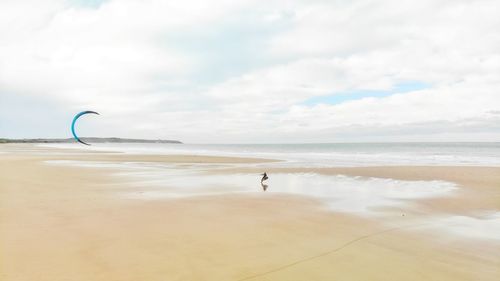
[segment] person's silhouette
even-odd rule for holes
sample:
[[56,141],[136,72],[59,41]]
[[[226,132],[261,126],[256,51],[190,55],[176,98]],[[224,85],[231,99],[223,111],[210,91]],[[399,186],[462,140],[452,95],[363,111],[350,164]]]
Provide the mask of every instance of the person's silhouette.
[[261,180],[261,185],[263,182],[264,181],[268,179],[267,173],[265,172],[262,174],[261,175],[263,176]]

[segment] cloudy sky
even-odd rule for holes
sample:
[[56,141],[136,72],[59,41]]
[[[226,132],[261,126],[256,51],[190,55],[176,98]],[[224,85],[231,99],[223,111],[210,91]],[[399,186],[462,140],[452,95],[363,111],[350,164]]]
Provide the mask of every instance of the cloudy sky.
[[500,1],[430,0],[399,1],[339,0],[268,0],[262,1],[204,0],[161,1],[145,0],[1,0],[0,5],[0,137],[70,137],[69,127],[73,115],[84,110],[97,110],[101,116],[84,116],[77,130],[84,136],[178,139],[189,143],[253,143],[375,141],[500,141]]

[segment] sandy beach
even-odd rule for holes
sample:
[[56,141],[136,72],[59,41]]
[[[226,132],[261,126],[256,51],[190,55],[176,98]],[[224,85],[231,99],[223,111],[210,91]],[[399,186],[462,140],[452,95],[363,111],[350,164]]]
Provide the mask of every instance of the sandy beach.
[[[267,173],[291,176],[304,173],[317,175],[388,179],[424,182],[443,181],[455,184],[456,189],[451,195],[404,200],[375,216],[358,215],[354,213],[331,211],[320,198],[283,193],[262,192],[258,177],[263,169],[252,165],[262,163],[273,164],[274,160],[266,159],[189,155],[135,155],[47,148],[31,145],[0,145],[0,280],[7,280],[235,280],[497,280],[500,275],[500,238],[461,235],[447,229],[458,223],[472,221],[477,224],[463,225],[460,230],[491,222],[491,215],[500,212],[500,167],[441,167],[267,168]],[[175,172],[191,179],[195,184],[201,177],[193,169],[205,175],[256,175],[256,182],[244,182],[252,192],[158,198],[154,200],[132,198],[126,194],[146,192],[153,188],[119,175],[121,167],[104,168],[62,164],[56,161],[72,161],[104,163],[162,163],[171,165]]]
[[64,0],[32,1],[0,0],[0,281],[500,281],[500,32],[500,1],[253,1]]

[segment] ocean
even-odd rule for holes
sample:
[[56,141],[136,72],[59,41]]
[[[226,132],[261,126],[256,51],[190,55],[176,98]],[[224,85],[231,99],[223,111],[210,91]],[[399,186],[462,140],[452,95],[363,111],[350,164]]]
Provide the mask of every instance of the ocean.
[[83,150],[106,151],[111,151],[138,154],[168,154],[209,155],[223,156],[250,157],[276,159],[285,161],[277,165],[304,167],[352,167],[361,166],[432,165],[469,166],[500,166],[500,143],[457,143],[450,142],[446,143],[332,143],[310,144],[132,144],[98,143],[88,147],[77,144],[43,144],[43,146],[66,148],[75,148]]

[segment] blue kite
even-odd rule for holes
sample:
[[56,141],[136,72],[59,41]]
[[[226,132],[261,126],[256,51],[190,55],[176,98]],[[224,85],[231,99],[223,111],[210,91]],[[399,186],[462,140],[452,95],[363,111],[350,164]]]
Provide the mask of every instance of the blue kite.
[[100,114],[94,111],[85,111],[78,113],[74,118],[71,125],[71,129],[73,136],[75,139],[77,141],[85,145],[91,145],[83,141],[76,135],[75,130],[75,124],[78,118],[83,115],[88,114],[95,114],[99,115]]

